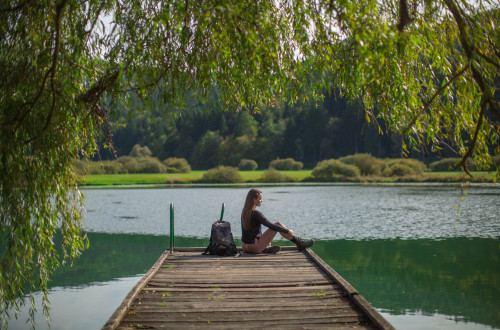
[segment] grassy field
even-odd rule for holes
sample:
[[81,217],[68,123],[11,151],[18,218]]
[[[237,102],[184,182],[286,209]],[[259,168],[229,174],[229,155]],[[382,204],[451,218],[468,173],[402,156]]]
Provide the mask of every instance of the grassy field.
[[143,173],[133,174],[112,174],[90,175],[82,176],[80,182],[83,185],[122,185],[145,184],[156,184],[191,182],[201,179],[205,171],[193,171],[189,173],[164,174],[166,173],[156,174],[147,174]]
[[[193,171],[189,173],[151,174],[117,174],[85,175],[80,178],[80,185],[124,185],[147,184],[195,183],[199,182],[205,171]],[[458,172],[425,172],[422,176],[403,178],[371,177],[362,177],[349,180],[349,182],[394,182],[398,181],[419,182],[456,182],[463,181],[465,174]],[[255,171],[239,171],[245,183],[246,182],[261,182],[260,178],[262,177],[265,171],[261,170]],[[302,170],[298,171],[282,171],[282,173],[290,177],[297,182],[304,181],[311,176],[311,170]],[[492,182],[495,176],[495,172],[472,172],[473,176],[473,182]]]
[[[461,181],[468,177],[465,173],[459,172],[424,172],[423,177],[429,179],[429,178],[444,179],[442,180],[454,179],[457,181]],[[473,175],[472,181],[475,182],[480,181],[484,181],[493,182],[496,172],[476,171],[471,171],[472,177]]]
[[[242,177],[245,182],[259,182],[265,171],[266,170],[258,170],[254,171],[240,171],[240,173]],[[299,170],[295,171],[282,171],[280,172],[290,177],[296,181],[302,181],[308,177],[312,176],[311,175],[312,170]]]
[[[85,185],[122,185],[145,184],[186,183],[195,183],[203,177],[203,174],[207,171],[193,171],[189,173],[173,173],[151,174],[114,174],[86,175],[81,177],[80,184]],[[245,182],[258,182],[265,171],[260,170],[256,171],[240,171],[240,174]],[[311,170],[302,170],[298,171],[284,171],[283,173],[297,181],[301,181],[310,176],[311,174]]]

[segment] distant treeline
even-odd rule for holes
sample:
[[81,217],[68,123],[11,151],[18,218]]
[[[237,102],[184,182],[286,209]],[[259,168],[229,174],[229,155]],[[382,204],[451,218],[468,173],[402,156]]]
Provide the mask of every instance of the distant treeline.
[[[181,112],[177,109],[144,111],[131,100],[127,109],[119,107],[111,122],[114,148],[118,157],[118,163],[104,162],[104,172],[126,172],[131,173],[146,172],[155,173],[168,171],[165,167],[171,166],[158,160],[177,159],[184,159],[193,170],[205,170],[221,166],[239,167],[242,161],[246,161],[248,166],[264,169],[269,167],[270,162],[276,159],[293,159],[302,164],[303,168],[312,169],[322,160],[337,159],[350,155],[364,153],[381,159],[402,157],[402,138],[398,134],[388,132],[383,121],[367,122],[363,107],[358,104],[347,103],[343,98],[329,95],[322,102],[297,104],[292,106],[285,104],[275,104],[271,107],[265,107],[251,114],[247,111],[223,111],[215,105],[187,105]],[[431,162],[445,158],[457,158],[449,149],[431,152],[412,150],[408,156],[419,160],[429,166]],[[149,154],[138,164],[126,157],[130,154],[135,145],[147,147]],[[103,149],[92,160],[117,160],[113,154]],[[248,165],[249,159],[256,165]],[[156,157],[158,161],[153,161],[150,157]]]
[[[297,104],[292,106],[285,104],[273,104],[273,108],[265,107],[251,114],[247,111],[224,111],[212,105],[210,109],[203,105],[188,105],[183,111],[159,109],[146,112],[130,103],[128,110],[117,111],[112,122],[113,143],[118,156],[127,156],[135,144],[148,147],[154,156],[162,160],[173,157],[186,159],[194,170],[205,170],[220,165],[237,166],[242,159],[253,159],[260,168],[268,168],[268,163],[277,158],[283,159],[292,158],[303,163],[305,168],[313,168],[319,161],[359,153],[368,153],[379,158],[401,158],[401,137],[387,131],[382,121],[367,123],[362,105],[350,104],[342,98],[329,95],[322,102]],[[104,149],[94,159],[105,160],[112,159],[113,155]],[[410,157],[417,158],[427,163],[429,155],[413,152]]]

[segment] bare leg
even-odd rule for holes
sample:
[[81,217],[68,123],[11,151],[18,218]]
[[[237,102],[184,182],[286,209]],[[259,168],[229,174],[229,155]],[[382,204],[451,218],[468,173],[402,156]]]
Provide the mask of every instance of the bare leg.
[[[291,240],[294,236],[291,235],[286,233],[280,232],[279,232],[281,236],[288,240]],[[278,225],[279,225],[286,228],[286,227],[283,223],[279,222],[274,223]]]
[[242,247],[244,252],[257,254],[258,253],[262,253],[264,250],[271,242],[277,233],[276,231],[269,229],[264,232],[260,238],[256,238],[254,244],[248,244],[242,243]]
[[[268,247],[278,232],[270,229],[267,229],[260,238],[256,239],[254,244],[248,244],[242,243],[242,248],[244,252],[251,253],[262,253],[266,247]],[[281,236],[289,240],[290,240],[294,237],[286,233],[279,232]],[[276,222],[275,224],[279,225],[286,228],[281,222]]]

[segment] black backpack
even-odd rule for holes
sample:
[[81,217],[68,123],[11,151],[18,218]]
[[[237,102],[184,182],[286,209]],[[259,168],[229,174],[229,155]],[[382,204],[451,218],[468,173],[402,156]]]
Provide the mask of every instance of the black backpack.
[[208,254],[222,256],[234,256],[238,254],[231,230],[231,226],[229,222],[221,220],[216,220],[212,225],[210,243],[203,254]]

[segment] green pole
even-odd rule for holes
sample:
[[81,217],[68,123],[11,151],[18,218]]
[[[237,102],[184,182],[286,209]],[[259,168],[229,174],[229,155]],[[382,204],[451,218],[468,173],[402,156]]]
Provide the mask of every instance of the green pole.
[[175,234],[174,233],[174,205],[172,202],[170,205],[170,253],[173,253],[174,249]]
[[223,218],[225,205],[226,204],[222,203],[221,215],[220,216],[220,221],[223,221]]

